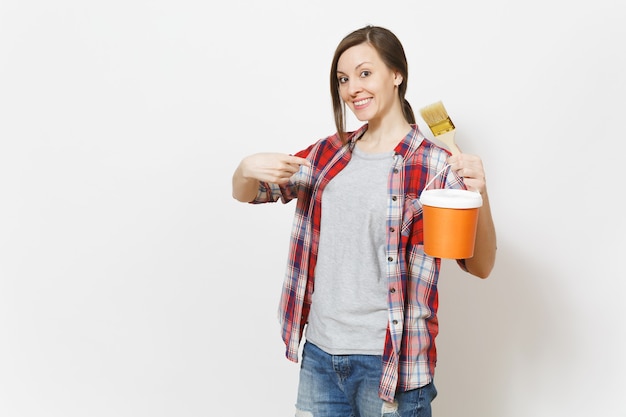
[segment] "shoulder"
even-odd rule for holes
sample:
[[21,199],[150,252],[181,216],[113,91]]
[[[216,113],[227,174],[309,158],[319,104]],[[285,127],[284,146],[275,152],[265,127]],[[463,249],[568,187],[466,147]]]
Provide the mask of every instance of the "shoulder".
[[308,146],[304,149],[299,151],[294,155],[301,157],[305,157],[305,158],[318,153],[321,151],[326,152],[331,149],[339,148],[341,145],[340,141],[337,134],[319,139]]
[[428,161],[432,160],[443,161],[445,162],[450,155],[450,153],[447,149],[432,141],[428,138],[424,136],[417,125],[413,125],[413,129],[398,146],[396,150],[407,162],[411,161],[414,163],[424,164]]
[[348,144],[354,141],[362,135],[367,128],[367,123],[358,129],[353,131],[346,132],[347,139],[346,143],[343,142],[337,132],[331,135],[322,138],[311,144],[306,148],[296,153],[295,155],[306,158],[309,157],[316,159],[323,155],[324,156],[333,155],[339,152],[346,152],[349,147]]

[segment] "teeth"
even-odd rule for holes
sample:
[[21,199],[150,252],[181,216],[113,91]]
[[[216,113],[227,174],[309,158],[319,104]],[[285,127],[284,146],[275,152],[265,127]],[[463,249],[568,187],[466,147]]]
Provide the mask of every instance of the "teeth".
[[356,101],[353,103],[358,106],[366,104],[370,99],[362,99],[364,100]]

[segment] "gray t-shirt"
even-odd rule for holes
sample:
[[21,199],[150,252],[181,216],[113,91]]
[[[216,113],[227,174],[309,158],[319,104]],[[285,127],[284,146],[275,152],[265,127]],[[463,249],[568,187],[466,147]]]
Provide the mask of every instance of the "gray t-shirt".
[[395,152],[368,154],[355,147],[351,159],[345,168],[327,184],[322,195],[321,233],[315,273],[315,285],[306,333],[306,339],[330,354],[382,354],[388,320],[388,284],[386,280],[385,233],[387,202],[387,183]]

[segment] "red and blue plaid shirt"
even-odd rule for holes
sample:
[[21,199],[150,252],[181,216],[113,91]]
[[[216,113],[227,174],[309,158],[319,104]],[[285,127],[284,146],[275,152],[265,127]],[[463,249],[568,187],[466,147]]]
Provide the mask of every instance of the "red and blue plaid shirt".
[[[396,146],[394,158],[388,181],[388,192],[386,245],[389,317],[383,355],[383,366],[379,389],[379,397],[391,402],[397,390],[405,391],[423,386],[432,381],[436,360],[435,338],[438,333],[437,309],[438,305],[437,281],[440,268],[440,259],[427,256],[423,250],[422,208],[418,198],[425,185],[445,167],[449,152],[423,137],[417,126],[413,125],[411,132]],[[309,313],[314,285],[315,269],[319,243],[322,193],[325,187],[349,162],[355,144],[367,128],[367,124],[351,134],[345,146],[336,135],[322,139],[295,155],[309,159],[312,166],[302,168],[285,187],[262,182],[253,204],[280,201],[284,203],[297,199],[288,258],[288,262],[279,309],[279,316],[288,359],[298,363],[298,352]],[[446,170],[429,185],[433,188],[465,188],[461,178]],[[458,263],[464,268],[463,260]]]

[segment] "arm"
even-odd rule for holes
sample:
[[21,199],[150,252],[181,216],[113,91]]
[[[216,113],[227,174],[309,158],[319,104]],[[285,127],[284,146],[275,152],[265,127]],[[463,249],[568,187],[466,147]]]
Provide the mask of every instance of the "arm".
[[495,264],[497,244],[495,226],[492,217],[486,185],[485,174],[481,159],[476,155],[458,154],[460,155],[451,156],[448,161],[452,170],[456,171],[458,175],[464,178],[464,181],[468,189],[480,192],[483,201],[483,205],[479,210],[477,229],[476,233],[474,253],[473,257],[465,260],[465,265],[469,273],[481,278],[487,278],[491,272]]
[[294,173],[298,172],[301,165],[311,166],[309,161],[303,158],[280,153],[259,153],[244,157],[237,167],[233,174],[232,181],[232,196],[237,200],[243,202],[249,202],[253,201],[257,194],[259,187],[259,182],[267,182],[282,185],[286,184]]

